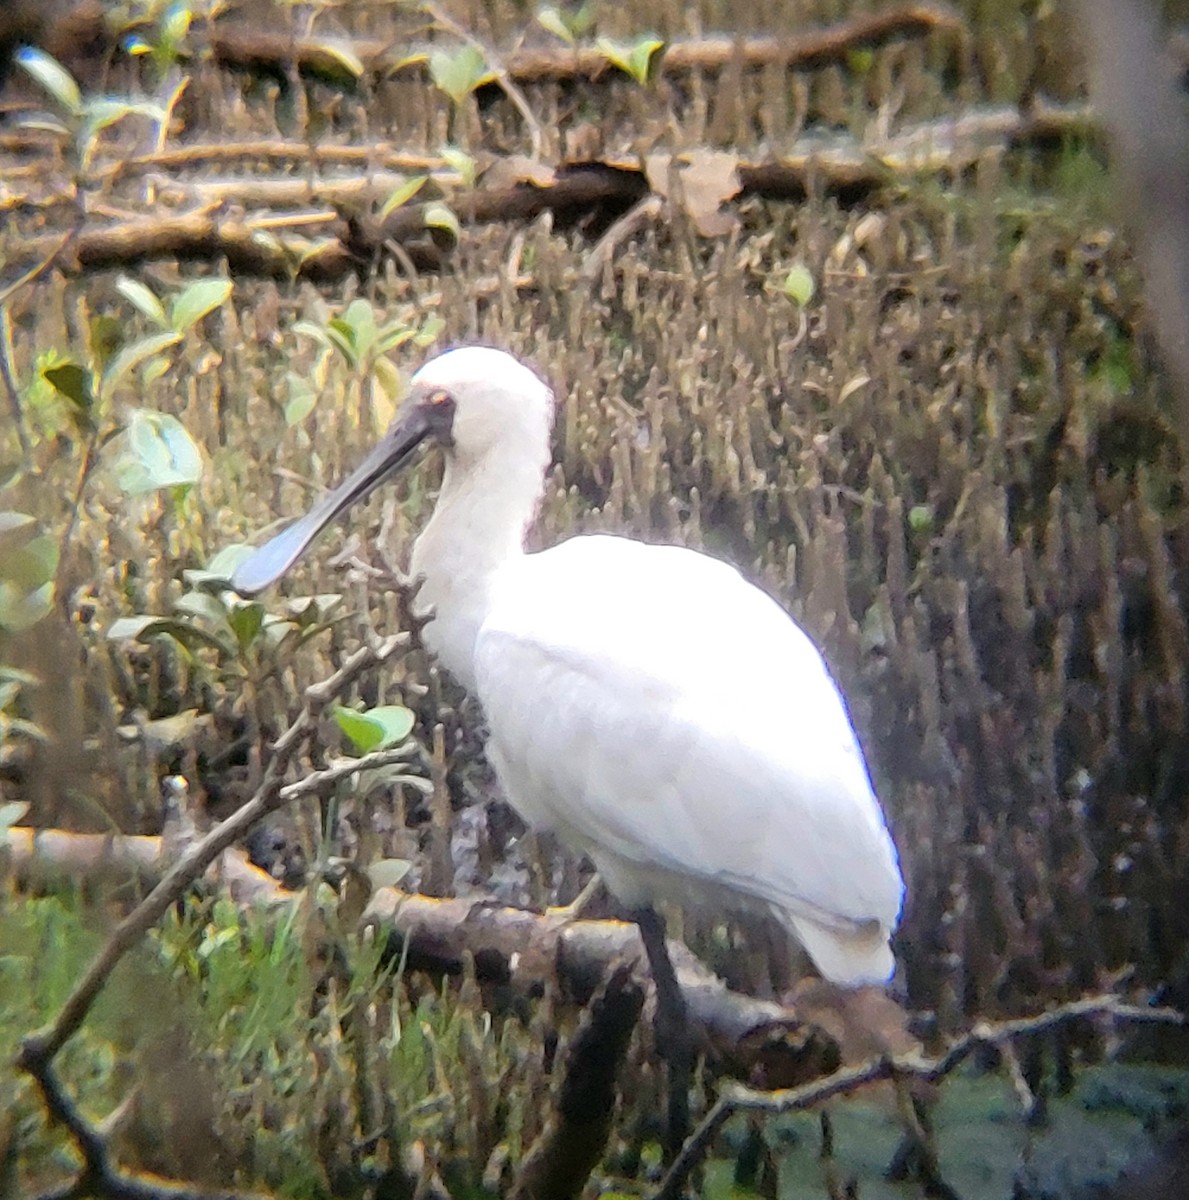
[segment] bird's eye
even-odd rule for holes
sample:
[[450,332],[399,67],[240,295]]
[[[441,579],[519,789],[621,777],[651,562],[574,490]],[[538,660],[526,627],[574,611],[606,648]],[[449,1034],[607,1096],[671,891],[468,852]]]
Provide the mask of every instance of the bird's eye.
[[455,402],[452,394],[443,389],[436,389],[428,393],[423,402],[423,408],[430,431],[440,444],[447,446],[452,445],[452,430],[455,408]]

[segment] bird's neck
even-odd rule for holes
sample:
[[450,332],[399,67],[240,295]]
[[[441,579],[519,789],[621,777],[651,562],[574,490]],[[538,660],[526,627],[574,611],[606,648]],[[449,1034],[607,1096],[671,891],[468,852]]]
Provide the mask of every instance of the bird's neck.
[[425,577],[418,599],[419,608],[433,609],[434,618],[425,629],[424,639],[441,663],[468,689],[474,688],[474,642],[479,629],[490,608],[495,579],[501,569],[524,555],[524,538],[541,496],[548,451],[530,456],[488,456],[466,463],[448,460],[441,490],[433,515],[415,543],[411,563],[412,575]]

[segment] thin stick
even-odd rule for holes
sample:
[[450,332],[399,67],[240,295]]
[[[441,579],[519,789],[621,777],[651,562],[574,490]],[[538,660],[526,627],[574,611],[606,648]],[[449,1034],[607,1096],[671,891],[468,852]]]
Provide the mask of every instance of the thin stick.
[[[281,777],[297,750],[316,728],[317,713],[365,670],[380,664],[411,639],[408,632],[387,637],[378,651],[366,646],[355,652],[335,674],[306,690],[306,706],[277,742],[262,783],[249,802],[190,848],[152,891],[118,926],[83,976],[53,1022],[41,1030],[22,1039],[16,1064],[42,1082],[43,1072],[68,1039],[78,1030],[121,957],[159,920],[182,893],[224,851],[261,818],[286,804],[299,790],[282,787]],[[354,760],[354,771],[370,765],[366,759]]]
[[3,382],[17,433],[23,461],[28,463],[31,456],[31,445],[25,424],[14,367],[14,348],[12,338],[12,324],[7,305],[0,304],[0,378]]
[[496,80],[509,99],[521,114],[529,133],[532,158],[541,161],[543,149],[543,134],[541,126],[518,85],[513,81],[511,75],[498,56],[494,52],[446,14],[435,3],[425,3],[422,9],[438,26],[471,45],[480,51]]
[[0,308],[4,307],[17,292],[50,270],[62,252],[78,234],[83,226],[80,219],[52,246],[39,262],[35,264],[0,292]]
[[1104,1015],[1120,1020],[1188,1024],[1189,1016],[1175,1009],[1132,1005],[1110,995],[1097,995],[1074,1001],[1037,1015],[995,1023],[981,1022],[951,1046],[944,1055],[936,1059],[916,1057],[884,1058],[838,1071],[826,1077],[795,1088],[764,1092],[736,1085],[725,1089],[675,1159],[652,1200],[677,1200],[689,1175],[708,1153],[718,1132],[731,1116],[740,1111],[756,1111],[776,1114],[808,1109],[834,1097],[853,1092],[876,1082],[894,1078],[934,1083],[949,1075],[981,1045],[997,1046],[1020,1035],[1045,1031],[1075,1018]]

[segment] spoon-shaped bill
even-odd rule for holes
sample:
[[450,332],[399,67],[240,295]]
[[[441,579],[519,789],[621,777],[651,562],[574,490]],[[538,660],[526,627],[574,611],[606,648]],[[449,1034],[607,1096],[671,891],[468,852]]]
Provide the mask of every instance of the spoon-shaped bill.
[[421,406],[412,405],[396,419],[384,436],[355,471],[309,511],[259,547],[236,568],[230,582],[235,591],[244,596],[255,595],[274,583],[290,569],[327,525],[367,496],[379,485],[409,462],[417,448],[431,431]]

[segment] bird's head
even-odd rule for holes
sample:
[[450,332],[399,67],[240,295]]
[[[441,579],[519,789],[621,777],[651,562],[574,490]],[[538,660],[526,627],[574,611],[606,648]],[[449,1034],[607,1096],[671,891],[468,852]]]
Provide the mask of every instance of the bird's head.
[[450,350],[422,366],[411,379],[408,394],[387,433],[353,473],[308,512],[253,552],[234,572],[231,585],[243,595],[254,595],[272,584],[293,565],[326,526],[414,459],[419,448],[433,442],[445,449],[448,459],[466,469],[496,453],[505,457],[508,468],[528,459],[539,474],[542,466],[534,457],[547,450],[553,415],[553,397],[549,388],[535,373],[507,352],[488,347],[470,346]]
[[522,441],[533,447],[547,444],[554,406],[551,390],[530,368],[506,352],[485,346],[469,346],[450,350],[424,365],[413,377],[408,396],[388,436],[396,434],[400,426],[425,427],[431,437],[445,447],[449,456],[468,466],[495,450],[510,458]]

